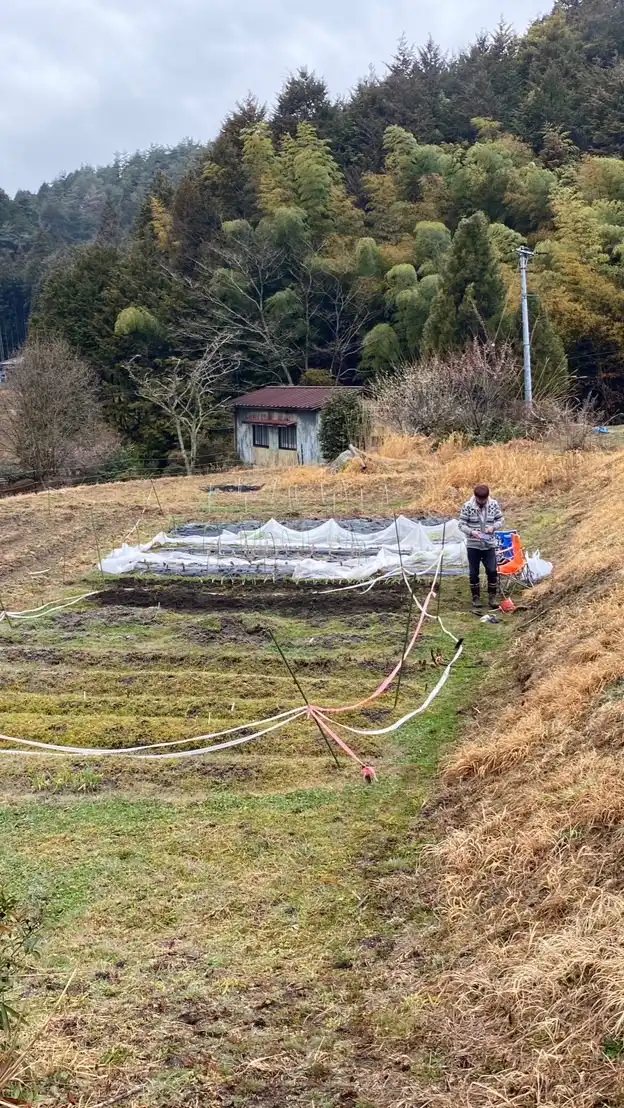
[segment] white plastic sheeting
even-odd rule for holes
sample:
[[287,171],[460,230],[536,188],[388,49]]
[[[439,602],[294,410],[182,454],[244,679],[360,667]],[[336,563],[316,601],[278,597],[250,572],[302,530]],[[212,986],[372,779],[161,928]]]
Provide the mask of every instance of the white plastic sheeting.
[[402,551],[408,552],[434,550],[436,545],[442,541],[443,532],[448,543],[463,541],[457,520],[452,520],[446,524],[429,527],[400,515],[395,521],[378,531],[357,531],[341,526],[336,520],[331,519],[315,527],[303,530],[288,527],[272,519],[256,530],[235,532],[225,529],[218,535],[205,535],[200,533],[171,536],[160,534],[148,545],[199,545],[203,547],[238,548],[273,551],[313,550],[322,553],[362,551],[401,544]]
[[[407,574],[422,576],[432,573],[440,556],[444,536],[443,574],[466,573],[467,559],[465,542],[456,520],[450,520],[444,525],[427,526],[403,516],[399,517],[378,531],[352,530],[331,519],[317,526],[302,530],[289,527],[273,519],[255,530],[223,531],[210,534],[195,532],[175,534],[160,533],[147,544],[133,546],[124,544],[102,560],[100,568],[104,573],[118,575],[131,572],[165,572],[177,574],[254,575],[276,574],[297,580],[363,581],[378,575],[390,576]],[[548,563],[539,562],[536,577],[544,576],[544,568]]]

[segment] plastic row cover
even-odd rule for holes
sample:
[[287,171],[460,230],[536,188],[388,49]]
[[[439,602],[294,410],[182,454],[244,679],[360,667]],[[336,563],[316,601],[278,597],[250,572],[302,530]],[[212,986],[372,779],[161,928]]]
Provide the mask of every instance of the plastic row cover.
[[[277,550],[309,550],[335,552],[347,552],[379,548],[383,546],[396,546],[400,543],[402,551],[433,550],[444,538],[448,543],[464,541],[456,520],[449,521],[446,525],[427,526],[403,516],[399,517],[380,531],[364,532],[348,529],[331,519],[315,527],[304,530],[290,528],[272,519],[256,530],[235,532],[225,529],[217,535],[192,534],[184,535],[183,541],[185,545],[201,545],[203,549],[213,548],[233,548]],[[181,537],[160,534],[153,543],[181,545]]]
[[[226,529],[216,535],[190,534],[184,536],[161,533],[147,544],[132,546],[125,544],[103,559],[100,567],[104,573],[117,575],[132,572],[171,572],[180,574],[277,573],[298,580],[358,582],[380,575],[393,576],[406,572],[412,575],[426,575],[432,572],[443,550],[443,574],[465,573],[467,568],[466,546],[456,519],[431,528],[402,516],[385,528],[376,532],[357,532],[341,527],[334,519],[304,531],[289,528],[273,520],[253,531],[230,532]],[[529,559],[529,569],[533,582],[552,572],[552,565],[539,559]]]

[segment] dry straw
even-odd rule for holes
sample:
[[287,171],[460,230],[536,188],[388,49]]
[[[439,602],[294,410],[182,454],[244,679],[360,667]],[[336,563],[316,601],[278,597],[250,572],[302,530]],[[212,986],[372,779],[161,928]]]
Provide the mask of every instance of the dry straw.
[[[452,755],[446,766],[447,807],[440,842],[429,853],[427,866],[440,925],[430,937],[438,968],[403,984],[419,1011],[411,1026],[444,1061],[445,1085],[435,1083],[426,1103],[444,1108],[534,1108],[590,1108],[621,1103],[624,1092],[620,1056],[624,1054],[624,894],[621,875],[624,846],[624,598],[624,532],[621,509],[624,502],[624,454],[580,466],[565,505],[570,526],[562,531],[554,581],[541,587],[534,618],[519,641],[514,661],[515,688],[490,686],[491,720]],[[490,456],[493,467],[505,457],[504,448]],[[459,476],[476,471],[463,463]],[[531,453],[531,465],[545,465]]]

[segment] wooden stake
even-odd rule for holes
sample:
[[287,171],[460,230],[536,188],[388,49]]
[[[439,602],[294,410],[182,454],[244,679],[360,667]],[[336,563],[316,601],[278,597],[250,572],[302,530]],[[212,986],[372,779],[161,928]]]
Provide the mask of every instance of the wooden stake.
[[153,491],[160,511],[163,518],[167,518],[163,509],[160,499],[156,490],[156,487],[153,478],[150,478],[151,486]]
[[0,595],[0,607],[9,626],[11,629],[13,626],[8,611],[5,606],[2,598]]
[[446,522],[445,520],[443,527],[442,548],[440,563],[440,571],[438,585],[437,610],[436,614],[439,619],[440,612],[441,596],[442,577],[444,561],[445,544]]
[[90,515],[92,528],[95,542],[98,561],[98,568],[99,566],[103,587],[105,583],[105,579],[104,572],[102,568],[102,559],[101,552],[93,515],[93,508],[90,506]]

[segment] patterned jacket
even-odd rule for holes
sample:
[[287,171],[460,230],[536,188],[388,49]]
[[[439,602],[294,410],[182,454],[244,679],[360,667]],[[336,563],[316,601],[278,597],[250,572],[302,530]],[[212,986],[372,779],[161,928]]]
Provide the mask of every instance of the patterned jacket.
[[483,509],[480,508],[474,496],[462,506],[459,518],[459,528],[466,537],[467,546],[474,549],[486,550],[496,546],[496,538],[494,534],[486,536],[483,540],[471,537],[474,530],[484,534],[487,527],[493,527],[495,531],[503,530],[504,526],[503,514],[497,501],[490,497]]

